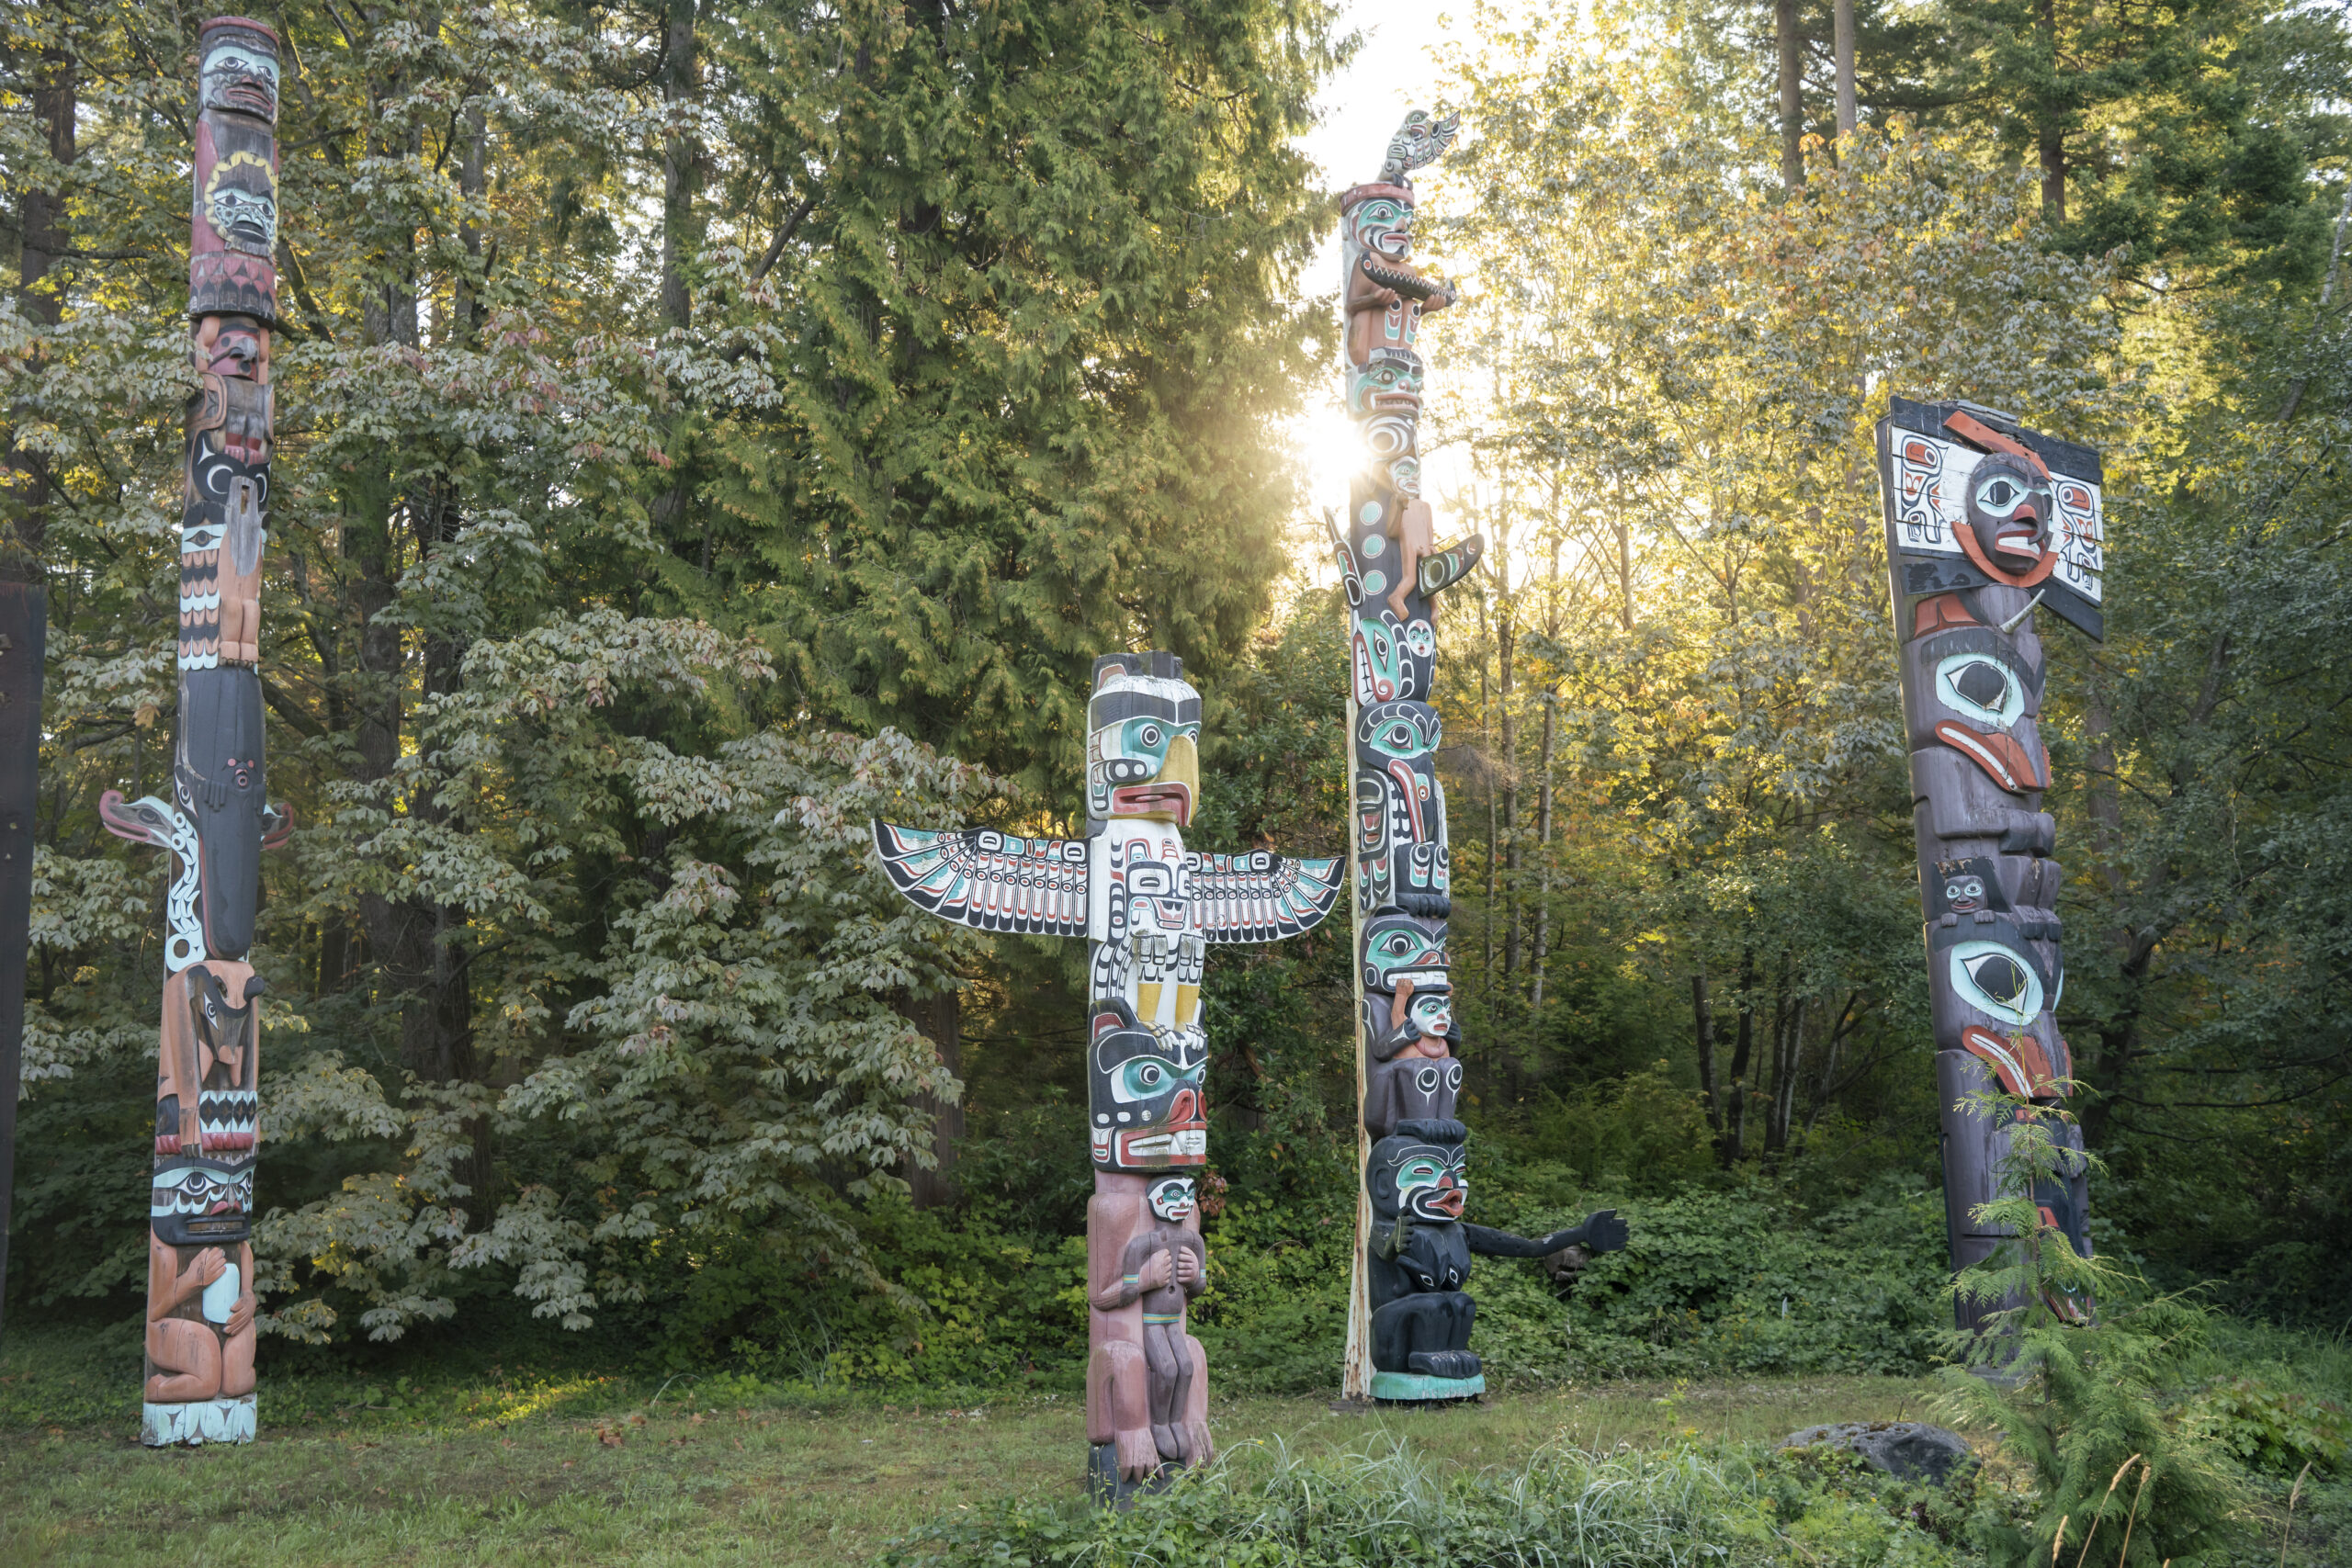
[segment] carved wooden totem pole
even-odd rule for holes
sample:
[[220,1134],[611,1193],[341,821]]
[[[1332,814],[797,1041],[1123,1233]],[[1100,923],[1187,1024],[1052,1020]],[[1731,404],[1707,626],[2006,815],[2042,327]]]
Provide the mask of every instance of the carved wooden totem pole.
[[[2071,1056],[2053,1018],[2063,982],[2053,818],[2040,809],[2051,762],[2038,732],[2046,666],[2034,613],[2046,608],[2095,639],[2103,637],[2101,466],[2098,452],[2021,428],[2013,418],[1967,403],[1920,403],[1895,397],[1876,433],[1908,741],[1936,1044],[1950,1255],[1955,1271],[1985,1259],[2003,1238],[1973,1218],[1974,1208],[1996,1196],[2013,1126],[1985,1116],[1970,1098],[1994,1084],[2027,1103],[2012,1113],[2021,1120],[2059,1105],[2071,1090]],[[2061,1169],[2032,1191],[2044,1215],[2087,1258],[2087,1193],[2079,1127],[2048,1119]],[[2000,1303],[1961,1303],[1958,1326],[1973,1333]],[[2086,1321],[2090,1303],[2068,1297],[2049,1303],[2065,1321]]]
[[1344,1396],[1419,1402],[1473,1398],[1485,1389],[1480,1359],[1468,1347],[1476,1305],[1465,1292],[1470,1254],[1536,1258],[1577,1245],[1601,1251],[1623,1246],[1625,1226],[1608,1211],[1570,1230],[1536,1241],[1464,1223],[1466,1132],[1454,1114],[1462,1079],[1446,945],[1451,908],[1444,793],[1435,768],[1442,725],[1431,703],[1436,651],[1434,596],[1473,570],[1485,545],[1477,536],[1437,550],[1430,506],[1420,498],[1418,430],[1425,367],[1416,349],[1420,317],[1453,302],[1444,286],[1409,267],[1415,196],[1408,173],[1436,160],[1453,141],[1458,123],[1414,110],[1392,140],[1377,180],[1342,194],[1344,369],[1348,409],[1362,429],[1371,461],[1352,480],[1346,528],[1333,528],[1351,624],[1351,678],[1347,707],[1353,773],[1354,931],[1358,961],[1357,1056],[1363,1171],[1343,1386]]
[[986,931],[1089,937],[1088,1083],[1095,1194],[1089,1206],[1089,1483],[1099,1497],[1124,1502],[1135,1487],[1210,1458],[1204,1350],[1186,1331],[1186,1303],[1206,1285],[1192,1171],[1206,1164],[1206,1039],[1200,990],[1206,944],[1276,941],[1311,930],[1337,902],[1338,862],[1188,852],[1181,838],[1196,807],[1201,701],[1173,654],[1156,652],[1098,657],[1088,710],[1086,840],[1025,840],[986,829],[931,832],[875,821],[876,843],[894,886],[927,912]]
[[259,978],[250,965],[263,849],[283,839],[288,822],[264,801],[262,694],[258,673],[259,589],[272,435],[270,337],[276,305],[277,38],[269,28],[240,17],[209,19],[200,31],[189,311],[198,389],[191,402],[185,473],[177,648],[178,722],[170,798],[102,795],[101,815],[111,832],[171,852],[152,1190],[142,1440],[151,1445],[252,1440],[255,1433],[254,1259],[250,1239],[257,1119]]

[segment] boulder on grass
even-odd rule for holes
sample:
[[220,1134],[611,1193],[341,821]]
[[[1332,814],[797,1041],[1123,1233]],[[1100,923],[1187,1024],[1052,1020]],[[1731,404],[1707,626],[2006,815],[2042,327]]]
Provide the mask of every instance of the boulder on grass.
[[1905,1481],[1922,1481],[1940,1486],[1973,1458],[1969,1447],[1959,1435],[1946,1428],[1917,1422],[1875,1422],[1821,1425],[1797,1431],[1774,1445],[1779,1450],[1826,1445],[1855,1454],[1873,1468]]

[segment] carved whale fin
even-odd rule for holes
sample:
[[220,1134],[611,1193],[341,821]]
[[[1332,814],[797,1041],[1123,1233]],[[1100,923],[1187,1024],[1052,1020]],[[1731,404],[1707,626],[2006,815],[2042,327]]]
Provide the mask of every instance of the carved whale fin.
[[1486,546],[1484,535],[1475,535],[1424,556],[1419,563],[1417,586],[1421,596],[1426,599],[1466,578],[1477,566]]

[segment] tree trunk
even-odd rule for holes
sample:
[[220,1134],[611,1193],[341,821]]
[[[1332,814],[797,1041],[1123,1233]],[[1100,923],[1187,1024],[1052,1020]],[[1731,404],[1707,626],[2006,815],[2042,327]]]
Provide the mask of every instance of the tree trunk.
[[1858,123],[1858,107],[1855,72],[1855,24],[1853,0],[1834,0],[1833,14],[1838,132],[1841,139],[1856,130]]
[[[16,508],[14,535],[0,549],[0,1322],[5,1322],[9,1230],[12,1213],[16,1130],[29,940],[29,911],[39,795],[47,604],[40,553],[45,543],[50,473],[46,455],[11,445],[8,464]],[[43,187],[25,191],[20,212],[19,314],[29,322],[53,327],[62,316],[58,294],[40,287],[71,242],[62,226],[67,212],[62,195]],[[76,160],[77,62],[60,49],[44,50],[31,105],[53,159],[62,165]]]
[[1737,1020],[1734,1055],[1730,1072],[1730,1098],[1726,1111],[1726,1126],[1719,1146],[1723,1162],[1726,1167],[1736,1164],[1745,1154],[1745,1124],[1749,1094],[1745,1079],[1751,1056],[1753,1042],[1753,990],[1756,979],[1752,949],[1743,949],[1738,982]]
[[[2065,203],[2066,151],[2060,107],[2045,98],[2036,125],[2038,155],[2041,179],[2041,197],[2043,216],[2053,228],[2064,224],[2066,217]],[[2052,73],[2059,72],[2056,0],[2037,0],[2037,21]]]
[[1691,986],[1694,1017],[1694,1030],[1701,1085],[1708,1121],[1720,1145],[1725,1123],[1717,1082],[1713,1009],[1703,963],[1692,977]]
[[1519,890],[1523,852],[1520,841],[1520,791],[1516,761],[1515,663],[1514,605],[1506,588],[1500,596],[1498,626],[1498,649],[1500,736],[1499,762],[1504,771],[1502,843],[1504,894],[1507,908],[1503,963],[1504,992],[1515,992],[1514,977],[1519,971],[1521,947],[1521,912]]
[[1556,734],[1557,694],[1546,691],[1543,695],[1544,721],[1541,743],[1542,792],[1538,804],[1538,891],[1532,965],[1531,1006],[1539,1010],[1543,1006],[1550,933],[1551,862],[1550,851],[1554,811],[1554,763]]
[[1775,0],[1775,26],[1779,72],[1779,100],[1782,175],[1785,193],[1792,194],[1802,189],[1805,181],[1803,149],[1802,43],[1797,0]]
[[[953,1178],[956,1163],[956,1144],[966,1133],[966,1113],[961,1099],[946,1100],[925,1093],[917,1103],[933,1116],[934,1166],[927,1169],[910,1158],[904,1167],[914,1206],[921,1209],[951,1207],[959,1196]],[[944,991],[926,998],[901,998],[897,1007],[935,1048],[940,1063],[951,1074],[961,1079],[960,1025],[960,996],[953,991]]]
[[[690,137],[673,127],[664,144],[661,302],[663,325],[682,334],[691,327],[692,299],[685,271],[688,256],[699,247],[695,204],[702,167],[702,148]],[[698,97],[700,81],[696,27],[697,0],[669,0],[665,40],[666,68],[662,88],[664,102],[675,117]],[[671,483],[654,500],[649,511],[656,536],[673,540],[684,519],[689,495],[685,424],[683,419],[673,426]],[[700,541],[700,569],[707,572],[711,565],[712,539],[707,521]]]

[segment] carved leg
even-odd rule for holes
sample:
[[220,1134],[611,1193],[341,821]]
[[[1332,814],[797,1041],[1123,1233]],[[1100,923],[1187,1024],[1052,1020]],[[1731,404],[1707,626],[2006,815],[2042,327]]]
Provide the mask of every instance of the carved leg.
[[1148,1371],[1141,1348],[1131,1344],[1114,1341],[1102,1347],[1095,1357],[1092,1375],[1098,1385],[1095,1395],[1109,1416],[1120,1478],[1130,1481],[1144,1481],[1155,1474],[1161,1461],[1151,1429],[1148,1393]]
[[249,1321],[241,1331],[228,1337],[223,1347],[220,1392],[223,1396],[237,1397],[253,1393],[255,1387],[254,1359],[257,1338],[257,1327]]
[[1206,1419],[1206,1376],[1204,1349],[1197,1338],[1187,1335],[1181,1341],[1187,1371],[1178,1409],[1182,1423],[1180,1433],[1185,1442],[1187,1465],[1204,1465],[1213,1460],[1215,1451]]
[[[145,1346],[150,1363],[160,1370],[147,1380],[144,1399],[154,1404],[182,1404],[216,1397],[222,1388],[222,1360],[219,1337],[206,1325],[182,1319],[169,1318],[149,1324]],[[252,1388],[251,1350],[248,1344],[245,1390]]]
[[1182,1382],[1190,1377],[1189,1357],[1182,1356],[1177,1344],[1174,1325],[1147,1324],[1144,1330],[1144,1351],[1148,1366],[1149,1420],[1154,1447],[1163,1461],[1182,1461],[1184,1449],[1175,1428],[1182,1404]]

